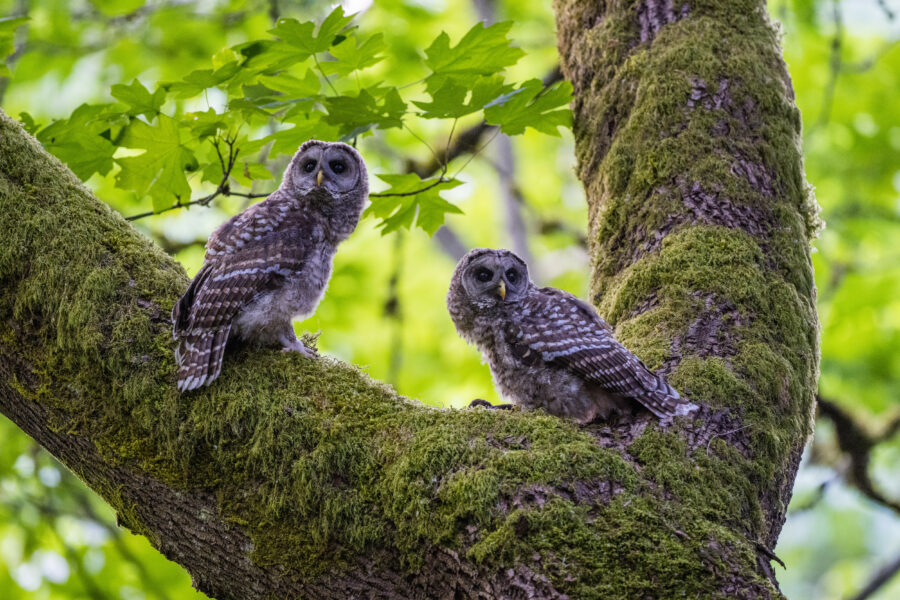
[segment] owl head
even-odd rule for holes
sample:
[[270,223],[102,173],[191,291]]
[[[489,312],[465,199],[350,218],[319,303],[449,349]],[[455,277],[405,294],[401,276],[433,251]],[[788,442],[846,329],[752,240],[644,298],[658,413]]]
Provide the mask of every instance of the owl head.
[[511,251],[500,249],[474,249],[465,255],[459,262],[452,277],[447,301],[451,316],[457,324],[480,314],[489,314],[493,310],[506,305],[518,302],[526,296],[533,284],[529,279],[528,268],[524,261]]
[[351,146],[338,142],[325,142],[317,140],[309,140],[301,145],[293,157],[285,172],[282,187],[294,194],[305,196],[322,189],[334,198],[341,198],[350,195],[357,197],[361,195],[364,201],[368,194],[368,179],[365,164],[360,154]]

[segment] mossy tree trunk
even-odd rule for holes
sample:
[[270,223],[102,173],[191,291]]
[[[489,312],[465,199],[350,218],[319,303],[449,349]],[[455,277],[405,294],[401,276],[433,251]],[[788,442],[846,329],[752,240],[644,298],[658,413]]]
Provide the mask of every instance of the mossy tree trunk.
[[0,409],[116,508],[120,522],[189,570],[198,589],[218,598],[308,597],[779,598],[768,559],[781,526],[810,419],[817,368],[817,330],[808,242],[815,220],[803,181],[798,142],[799,119],[777,43],[761,2],[606,2],[557,0],[559,39],[566,74],[576,87],[575,130],[581,176],[588,190],[594,262],[593,298],[627,344],[704,408],[696,419],[662,427],[647,416],[614,428],[598,425],[582,428],[549,416],[516,412],[433,410],[405,399],[341,362],[266,351],[232,353],[216,385],[182,398],[175,390],[169,310],[188,282],[183,269],[88,192],[75,177],[4,113],[0,121]]

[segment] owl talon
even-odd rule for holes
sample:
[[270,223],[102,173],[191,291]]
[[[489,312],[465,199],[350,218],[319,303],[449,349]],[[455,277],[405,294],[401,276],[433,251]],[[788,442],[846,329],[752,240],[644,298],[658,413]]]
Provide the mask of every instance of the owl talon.
[[471,401],[467,408],[482,407],[488,409],[510,410],[514,406],[511,404],[504,404],[494,405],[490,403],[483,399],[478,398]]
[[317,351],[309,348],[303,344],[300,340],[295,340],[295,342],[285,346],[282,349],[283,352],[297,352],[304,355],[310,358],[314,358],[318,356]]
[[299,342],[296,346],[291,346],[281,349],[282,352],[298,352],[304,356],[308,356],[310,358],[315,358],[320,354],[314,350],[303,345],[303,342]]

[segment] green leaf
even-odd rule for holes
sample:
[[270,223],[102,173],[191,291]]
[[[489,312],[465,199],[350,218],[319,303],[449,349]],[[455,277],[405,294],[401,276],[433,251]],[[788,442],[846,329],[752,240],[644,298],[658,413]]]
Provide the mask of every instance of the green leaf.
[[277,21],[276,27],[267,32],[278,38],[287,44],[302,51],[296,55],[309,57],[315,52],[316,42],[314,33],[315,29],[314,23],[309,21],[301,23],[295,19],[289,18],[282,18]]
[[309,59],[310,54],[299,50],[281,41],[263,40],[258,40],[234,46],[230,48],[242,56],[244,60],[241,64],[243,69],[252,72],[262,72],[268,74],[280,73],[285,69]]
[[516,63],[525,53],[521,48],[513,47],[506,35],[512,26],[512,22],[501,22],[486,28],[480,23],[471,28],[455,47],[450,47],[450,37],[443,31],[425,51],[427,57],[425,64],[432,70],[432,74],[426,80],[426,90],[430,92],[441,87],[449,76],[464,78],[479,75],[490,75],[495,74]]
[[237,98],[228,102],[228,111],[233,111],[238,112],[247,120],[253,119],[253,117],[263,117],[267,119],[271,117],[273,113],[261,109],[255,101],[245,98]]
[[153,201],[154,211],[170,205],[174,202],[187,200],[192,192],[187,180],[186,171],[196,170],[198,166],[194,153],[183,144],[178,121],[160,113],[157,119],[157,123],[154,127],[140,120],[134,120],[123,137],[121,145],[128,148],[142,149],[146,151],[138,156],[123,157],[115,159],[122,169],[115,179],[118,187],[135,191],[139,196],[150,195]]
[[206,89],[218,86],[236,75],[241,68],[237,61],[233,61],[215,70],[209,69],[195,70],[188,75],[180,82],[170,82],[162,85],[167,89],[172,92],[179,98],[187,98],[195,96]]
[[322,51],[327,50],[332,43],[342,41],[335,39],[341,31],[345,29],[352,20],[352,16],[344,16],[343,7],[338,5],[325,19],[320,26],[317,33],[317,41],[321,49],[316,51]]
[[284,94],[289,99],[309,98],[317,96],[321,90],[321,83],[317,75],[312,69],[308,69],[302,79],[286,73],[281,73],[276,76],[261,75],[258,79],[259,83]]
[[279,19],[275,27],[268,32],[291,46],[300,50],[306,57],[329,49],[338,33],[348,25],[353,18],[345,17],[341,6],[337,6],[325,19],[314,34],[315,26],[313,22],[309,21],[301,23],[295,19],[285,18]]
[[142,7],[146,2],[146,0],[91,0],[91,2],[98,11],[108,17],[115,17],[129,14]]
[[109,105],[91,105],[83,104],[74,111],[69,119],[55,121],[39,132],[36,137],[46,149],[68,165],[71,170],[82,180],[86,180],[95,173],[106,175],[113,167],[113,155],[116,148],[103,134],[109,131],[110,121],[117,114],[109,109]]
[[28,21],[29,17],[6,17],[0,19],[0,76],[10,77],[10,72],[8,67],[5,63],[7,57],[14,53],[15,49],[14,41],[16,29]]
[[231,173],[232,178],[240,184],[249,188],[254,180],[264,180],[273,179],[273,176],[264,165],[254,162],[238,161]]
[[433,235],[444,222],[446,213],[462,214],[461,209],[440,197],[440,191],[452,189],[462,184],[459,180],[440,181],[434,178],[423,180],[416,174],[379,174],[378,178],[389,184],[389,189],[382,194],[410,194],[408,195],[381,197],[374,195],[370,196],[372,203],[367,209],[365,214],[381,219],[380,227],[383,235],[403,227],[410,229],[414,224],[424,230],[429,236]]
[[573,86],[567,81],[560,82],[544,90],[543,83],[536,78],[524,83],[517,89],[496,99],[485,108],[485,120],[490,124],[500,126],[502,132],[508,135],[515,135],[523,133],[527,126],[550,135],[559,136],[558,127],[571,127],[572,113],[568,106],[571,100]]
[[329,97],[324,101],[328,114],[325,118],[325,122],[338,128],[341,133],[343,139],[349,139],[377,127],[384,129],[402,127],[402,117],[406,110],[406,105],[400,96],[396,88],[391,88],[384,96],[380,104],[367,90],[363,89],[356,97],[348,96]]
[[277,111],[286,108],[291,109],[283,115],[284,120],[300,112],[309,112],[320,97],[321,85],[320,79],[313,70],[309,69],[302,79],[293,76],[283,72],[277,76],[259,76],[257,86],[244,86],[245,100],[262,109]]
[[327,141],[336,141],[340,136],[338,128],[324,122],[322,113],[317,112],[295,116],[294,127],[281,130],[263,139],[267,142],[270,141],[274,142],[270,152],[274,155],[283,154],[293,155],[302,143],[312,138]]
[[41,125],[35,122],[33,117],[27,112],[21,112],[19,116],[19,121],[27,132],[32,135],[35,135],[37,131],[41,128]]
[[494,100],[512,89],[511,85],[504,84],[502,76],[496,75],[488,77],[479,77],[475,82],[469,96],[470,90],[455,79],[447,79],[441,87],[430,93],[433,100],[429,103],[415,101],[412,103],[424,110],[422,117],[427,118],[458,118],[478,111]]
[[380,62],[385,58],[379,54],[386,48],[382,33],[378,33],[366,39],[363,43],[359,45],[356,36],[351,36],[342,42],[330,48],[329,53],[337,60],[321,63],[323,70],[326,74],[333,74],[346,75],[355,71],[364,69]]
[[165,101],[166,93],[165,89],[158,87],[152,95],[141,83],[138,79],[134,79],[130,85],[118,84],[112,86],[110,92],[113,97],[126,104],[130,107],[127,113],[131,116],[135,116],[143,114],[149,118],[156,117]]
[[182,123],[186,124],[190,128],[191,134],[194,138],[201,139],[214,136],[221,130],[227,129],[227,124],[222,115],[218,114],[214,109],[211,108],[204,112],[200,111],[196,112],[186,113],[183,117]]

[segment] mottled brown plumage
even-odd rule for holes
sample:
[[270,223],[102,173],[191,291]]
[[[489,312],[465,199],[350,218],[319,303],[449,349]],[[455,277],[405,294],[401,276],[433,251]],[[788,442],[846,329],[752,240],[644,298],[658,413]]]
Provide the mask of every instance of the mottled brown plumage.
[[527,266],[517,255],[505,250],[475,249],[461,259],[453,276],[447,301],[449,312],[460,335],[480,349],[489,365],[496,384],[505,397],[526,408],[542,408],[554,415],[574,418],[583,423],[598,418],[606,419],[615,414],[628,414],[639,404],[661,418],[687,414],[698,407],[685,399],[659,375],[648,369],[638,358],[615,339],[611,328],[589,305],[566,292],[548,287],[538,288],[529,280]]
[[173,309],[173,336],[179,342],[176,352],[179,390],[186,391],[210,384],[220,374],[226,342],[232,337],[265,345],[279,345],[286,349],[313,355],[296,337],[291,320],[312,314],[323,295],[331,274],[332,260],[338,245],[355,229],[368,193],[367,173],[363,160],[353,148],[344,144],[312,140],[302,145],[286,170],[281,186],[266,199],[232,218],[214,232],[207,243],[205,261],[186,292]]

